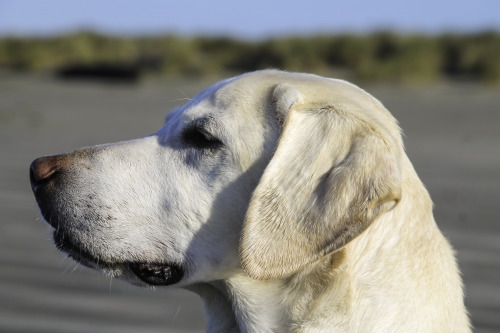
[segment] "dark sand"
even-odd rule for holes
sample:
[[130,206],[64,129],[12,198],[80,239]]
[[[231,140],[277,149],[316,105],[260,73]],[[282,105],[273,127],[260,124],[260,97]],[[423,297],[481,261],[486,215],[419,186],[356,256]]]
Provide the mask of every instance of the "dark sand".
[[[203,332],[204,322],[201,304],[196,295],[177,290],[137,288],[79,266],[56,251],[51,242],[50,229],[40,219],[29,184],[28,167],[31,161],[39,156],[71,151],[79,147],[140,137],[155,131],[161,126],[165,113],[209,84],[210,80],[146,81],[137,85],[118,85],[65,82],[0,73],[0,332]],[[466,287],[466,301],[476,332],[500,332],[500,199],[500,89],[467,84],[438,85],[408,88],[410,87],[379,85],[364,87],[382,101],[400,122],[404,131],[407,152],[435,202],[435,215],[438,225],[456,248]]]

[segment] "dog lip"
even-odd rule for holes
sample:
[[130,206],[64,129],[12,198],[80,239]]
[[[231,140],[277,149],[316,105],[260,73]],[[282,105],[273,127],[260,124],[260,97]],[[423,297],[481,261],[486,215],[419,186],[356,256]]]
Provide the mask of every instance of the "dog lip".
[[165,286],[174,284],[180,281],[184,275],[184,270],[180,265],[172,263],[155,263],[119,261],[115,262],[105,261],[101,259],[97,259],[92,254],[76,245],[67,237],[65,237],[64,233],[59,231],[54,231],[54,241],[57,248],[79,263],[90,268],[97,269],[111,269],[119,267],[123,268],[127,268],[142,281],[153,286]]
[[79,263],[90,268],[104,267],[108,267],[112,265],[112,264],[104,262],[105,261],[95,259],[95,257],[86,251],[79,247],[74,244],[60,229],[55,229],[53,236],[54,242],[57,248],[62,252],[66,253],[69,257],[73,259]]
[[160,263],[130,263],[129,266],[132,272],[140,279],[144,282],[150,285],[157,286],[163,286],[170,285],[176,283],[180,281],[184,275],[184,271],[182,267],[176,264],[168,263],[170,264]]

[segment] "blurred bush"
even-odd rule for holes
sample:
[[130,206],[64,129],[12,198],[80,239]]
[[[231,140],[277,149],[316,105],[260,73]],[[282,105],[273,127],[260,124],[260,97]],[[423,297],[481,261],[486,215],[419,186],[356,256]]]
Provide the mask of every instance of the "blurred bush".
[[80,69],[115,66],[119,68],[128,68],[142,74],[171,74],[198,76],[217,74],[223,72],[243,72],[268,68],[275,68],[293,71],[322,72],[336,70],[343,71],[360,80],[384,80],[412,82],[429,82],[441,79],[456,79],[480,81],[490,83],[500,83],[500,34],[492,32],[473,34],[445,34],[436,36],[404,35],[387,32],[377,32],[366,35],[326,35],[303,37],[288,37],[256,41],[240,40],[222,37],[207,37],[185,38],[171,35],[161,36],[131,37],[106,36],[91,32],[82,32],[75,34],[45,38],[25,38],[5,37],[0,40],[0,67],[12,70],[34,72],[59,72],[75,67]]

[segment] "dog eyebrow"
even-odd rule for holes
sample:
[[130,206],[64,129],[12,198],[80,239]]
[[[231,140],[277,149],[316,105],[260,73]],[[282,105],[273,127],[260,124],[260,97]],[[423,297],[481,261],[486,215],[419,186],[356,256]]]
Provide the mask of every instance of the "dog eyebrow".
[[214,130],[216,126],[216,122],[215,117],[214,117],[210,115],[209,116],[205,116],[200,118],[198,118],[190,122],[186,127],[186,128],[203,130],[207,132],[212,133]]
[[213,147],[217,146],[222,145],[222,141],[218,137],[220,131],[216,130],[218,122],[214,116],[208,115],[193,120],[187,123],[183,130],[181,135],[184,142],[196,147],[201,148]]

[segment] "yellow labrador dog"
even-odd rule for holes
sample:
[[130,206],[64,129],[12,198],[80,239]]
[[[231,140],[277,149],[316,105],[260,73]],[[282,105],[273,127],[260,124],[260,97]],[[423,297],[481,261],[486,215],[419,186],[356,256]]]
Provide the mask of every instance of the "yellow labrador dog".
[[381,103],[360,88],[346,82],[310,75],[267,70],[235,77],[213,85],[181,107],[169,113],[162,128],[152,135],[136,140],[87,148],[67,154],[39,158],[32,163],[30,170],[32,187],[43,217],[54,229],[54,239],[57,247],[82,264],[141,285],[171,285],[191,290],[202,296],[208,318],[208,332],[470,332],[469,322],[464,306],[461,281],[452,249],[435,224],[430,197],[405,154],[398,124]]

